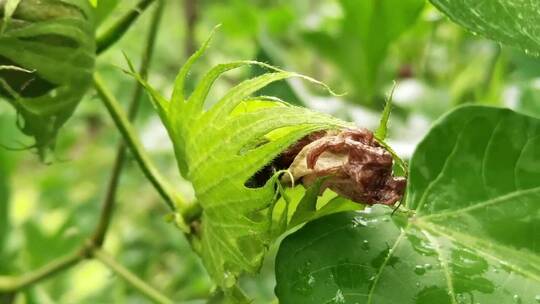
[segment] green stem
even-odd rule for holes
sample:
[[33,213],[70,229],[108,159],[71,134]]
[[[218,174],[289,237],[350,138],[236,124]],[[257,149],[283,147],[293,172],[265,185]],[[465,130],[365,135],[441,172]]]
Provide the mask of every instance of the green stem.
[[[38,269],[17,277],[11,276],[0,276],[0,294],[10,294],[53,276],[75,265],[83,259],[95,256],[119,275],[148,297],[158,303],[171,303],[173,302],[135,276],[122,266],[117,263],[100,249],[102,245],[111,220],[119,180],[125,160],[126,147],[123,142],[118,147],[117,154],[100,216],[100,221],[91,239],[80,247],[81,249],[71,254],[52,261]],[[175,210],[175,204],[184,207],[185,203],[179,197],[174,195],[169,186],[159,174],[143,151],[140,146],[128,121],[134,120],[139,106],[143,87],[137,82],[127,118],[110,92],[105,88],[98,75],[95,75],[96,87],[117,124],[122,124],[119,128],[126,139],[128,145],[134,153],[143,171],[165,199],[171,209]],[[163,11],[163,0],[160,0],[152,20],[139,74],[146,79],[155,43],[156,36]],[[198,213],[198,205],[191,205],[184,208],[188,217]]]
[[154,0],[140,0],[136,6],[121,17],[109,28],[97,37],[96,42],[96,53],[99,54],[107,49],[121,38],[139,16]]
[[[126,144],[122,141],[118,146],[115,161],[113,167],[101,213],[100,220],[93,236],[93,241],[96,246],[101,247],[104,241],[106,233],[108,229],[112,215],[114,204],[116,200],[116,195],[120,177],[124,167],[126,152]],[[153,52],[160,21],[163,14],[163,1],[160,0],[153,15],[145,48],[142,57],[142,61],[139,73],[143,79],[146,79]],[[132,122],[135,118],[139,108],[142,91],[142,85],[136,81],[135,88],[128,112],[128,120]]]
[[104,264],[116,274],[123,279],[138,291],[149,298],[151,300],[157,303],[165,303],[168,304],[174,302],[163,295],[158,291],[136,276],[126,268],[117,262],[109,255],[101,249],[96,249],[93,256]]
[[165,180],[154,166],[147,154],[144,151],[125,113],[121,108],[117,100],[105,85],[100,75],[96,72],[94,75],[94,84],[97,92],[110,114],[117,127],[121,133],[127,145],[130,149],[144,174],[153,185],[172,211],[176,210],[176,205],[181,209],[187,208],[187,203],[173,192],[172,188]]
[[50,262],[42,267],[19,277],[10,277],[0,276],[0,293],[11,292],[25,288],[39,281],[46,279],[59,273],[69,268],[85,258],[83,251],[77,251],[69,255],[62,257]]

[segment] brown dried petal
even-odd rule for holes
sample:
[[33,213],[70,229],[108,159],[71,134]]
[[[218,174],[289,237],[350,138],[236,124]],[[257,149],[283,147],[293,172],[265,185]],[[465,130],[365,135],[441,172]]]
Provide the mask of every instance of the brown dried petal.
[[[392,155],[375,140],[372,133],[364,128],[354,130],[344,130],[338,133],[327,133],[315,140],[304,146],[296,156],[289,167],[295,181],[301,180],[304,185],[308,186],[321,177],[327,177],[321,191],[328,188],[343,196],[360,203],[373,204],[377,203],[391,205],[401,199],[406,185],[406,179],[392,176],[392,166],[393,162]],[[291,182],[289,175],[284,175],[283,182]]]

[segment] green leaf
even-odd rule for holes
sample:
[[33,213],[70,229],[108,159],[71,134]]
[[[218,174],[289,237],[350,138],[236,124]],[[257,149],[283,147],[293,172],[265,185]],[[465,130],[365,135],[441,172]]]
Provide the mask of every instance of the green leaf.
[[96,24],[99,25],[108,17],[110,16],[114,9],[118,6],[119,2],[119,0],[112,0],[100,1],[94,0],[95,4],[92,4],[95,8]]
[[[184,65],[177,76],[171,100],[167,100],[136,75],[149,92],[173,143],[181,174],[192,182],[198,201],[203,209],[200,234],[200,253],[207,270],[221,288],[230,294],[238,276],[243,272],[257,273],[267,249],[275,237],[272,216],[273,206],[278,196],[276,192],[276,175],[260,188],[249,188],[245,185],[248,180],[290,145],[309,133],[324,129],[351,127],[348,123],[335,119],[330,116],[287,104],[271,98],[252,96],[260,89],[271,83],[291,77],[298,77],[316,83],[320,83],[308,77],[285,71],[255,61],[240,61],[217,65],[204,76],[187,99],[184,89],[185,79],[192,65],[204,52],[208,45],[208,41]],[[270,72],[242,82],[231,89],[215,104],[206,109],[205,103],[209,90],[220,75],[227,71],[249,65],[257,65],[267,68]]]
[[[0,68],[0,95],[11,103],[24,120],[20,125],[21,130],[26,134],[35,138],[37,147],[42,157],[46,148],[54,146],[55,137],[59,129],[71,115],[91,82],[95,58],[94,23],[93,10],[87,0],[44,1],[30,0],[21,0],[9,18],[2,19],[1,24],[3,31],[0,35],[0,66],[10,68]],[[9,12],[7,5],[14,2],[9,0],[4,8]],[[4,10],[0,10],[1,17]]]
[[521,1],[499,0],[484,1],[446,0],[430,0],[435,6],[457,23],[471,31],[480,34],[496,41],[523,49],[525,52],[534,54],[538,56],[540,53],[540,15],[538,12],[538,3],[535,1]]
[[424,0],[387,0],[383,1],[373,0],[340,0],[344,16],[340,21],[337,33],[322,31],[307,32],[304,37],[310,44],[324,56],[334,63],[349,81],[354,89],[355,97],[359,102],[370,103],[375,95],[380,67],[386,57],[389,46],[416,21],[424,5]]
[[3,22],[2,26],[0,28],[0,33],[4,33],[5,28],[10,21],[13,14],[19,4],[21,0],[7,0],[3,8],[4,11]]
[[411,161],[410,176],[406,204],[407,209],[391,216],[392,210],[385,206],[377,206],[362,212],[339,213],[312,222],[285,239],[281,245],[276,262],[277,294],[281,303],[452,303],[533,303],[540,298],[540,239],[536,237],[540,224],[540,120],[504,109],[475,106],[458,108],[437,123],[418,147]]

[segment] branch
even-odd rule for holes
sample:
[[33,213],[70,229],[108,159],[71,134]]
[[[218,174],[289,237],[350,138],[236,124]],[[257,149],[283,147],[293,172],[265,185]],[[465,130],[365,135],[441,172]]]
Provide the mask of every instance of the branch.
[[[100,216],[100,221],[91,239],[83,244],[79,250],[71,254],[52,261],[40,268],[20,276],[0,276],[0,293],[11,293],[24,288],[51,277],[75,265],[83,259],[92,257],[94,251],[102,246],[105,235],[109,225],[116,196],[116,191],[123,166],[125,157],[125,146],[122,142],[118,148],[116,159],[113,168],[106,196],[105,196],[102,209]],[[163,10],[163,1],[160,1],[159,7],[157,7],[150,26],[149,34],[140,69],[140,73],[145,78],[148,72],[150,57],[151,59],[159,23]],[[143,89],[137,81],[131,104],[129,110],[129,119],[131,120],[135,118]]]
[[[103,204],[99,223],[92,238],[95,245],[101,247],[103,243],[109,226],[116,197],[117,190],[121,173],[124,167],[126,152],[126,145],[122,140],[118,146],[115,160],[111,176],[108,185],[106,196]],[[142,61],[139,73],[143,79],[147,78],[148,71],[154,48],[160,21],[163,14],[164,1],[159,1],[158,5],[155,9],[151,22],[145,49],[142,55]],[[137,114],[139,108],[142,91],[142,85],[137,81],[135,84],[135,88],[128,112],[128,120],[133,121]]]
[[171,304],[174,302],[163,295],[158,291],[136,276],[126,268],[117,262],[109,255],[101,249],[95,249],[94,254],[95,258],[100,261],[104,264],[116,274],[127,282],[138,291],[146,296],[153,301],[157,303],[162,303]]
[[25,274],[19,277],[12,277],[0,276],[0,293],[7,292],[12,292],[29,286],[37,282],[55,275],[69,268],[85,258],[85,251],[81,250],[52,261],[40,268],[31,272]]
[[113,25],[97,37],[96,42],[96,53],[99,54],[107,49],[121,38],[139,16],[154,0],[140,0],[138,4],[124,15],[117,20]]
[[100,75],[96,72],[94,75],[94,84],[97,92],[110,114],[114,122],[124,138],[127,145],[130,149],[144,174],[153,185],[172,211],[176,210],[176,205],[181,209],[187,208],[187,203],[173,192],[172,188],[159,173],[148,156],[144,151],[125,113],[121,108],[118,101],[116,99],[105,85]]
[[186,58],[187,58],[196,51],[195,40],[195,26],[197,22],[198,16],[198,7],[197,0],[184,0],[184,17],[186,21],[185,49],[185,54]]

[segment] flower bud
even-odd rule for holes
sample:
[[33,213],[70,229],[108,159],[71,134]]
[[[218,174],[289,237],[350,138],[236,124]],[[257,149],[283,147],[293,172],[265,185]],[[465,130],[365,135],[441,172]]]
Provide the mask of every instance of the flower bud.
[[306,137],[282,153],[282,159],[290,159],[291,155],[295,155],[288,168],[291,173],[283,175],[282,181],[290,183],[292,177],[307,187],[311,185],[319,178],[325,178],[321,188],[321,192],[328,188],[340,195],[358,203],[391,205],[401,199],[406,185],[406,179],[392,176],[393,159],[391,154],[375,140],[373,134],[365,129],[357,129],[353,130],[329,131],[314,133]]
[[71,115],[90,84],[95,60],[94,12],[87,0],[65,0],[61,1],[45,0],[23,0],[15,7],[9,7],[7,0],[0,0],[0,98],[4,98],[13,105],[24,121],[19,124],[23,132],[34,137],[39,151],[43,152],[44,148],[53,146],[55,137],[59,129]]

